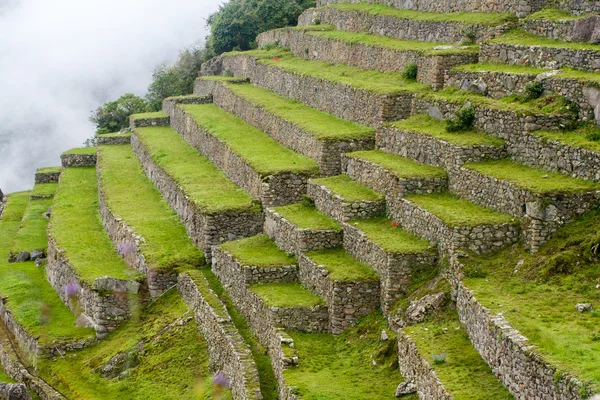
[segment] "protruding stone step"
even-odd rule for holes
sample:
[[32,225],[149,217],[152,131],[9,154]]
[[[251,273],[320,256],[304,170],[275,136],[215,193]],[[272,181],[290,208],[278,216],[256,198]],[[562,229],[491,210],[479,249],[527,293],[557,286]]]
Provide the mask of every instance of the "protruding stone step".
[[213,76],[197,80],[196,91],[212,95],[214,103],[225,110],[234,114],[259,129],[265,132],[285,146],[314,160],[318,164],[321,175],[338,175],[341,171],[341,154],[352,151],[369,150],[375,148],[375,129],[344,120],[256,86],[251,85],[244,81],[240,82],[229,77]]
[[521,223],[519,219],[488,209],[446,193],[438,193],[429,195],[413,195],[402,198],[395,198],[393,202],[388,203],[391,217],[403,227],[419,236],[438,244],[442,251],[447,251],[457,249],[467,249],[479,254],[494,252],[517,242],[520,238],[520,227]]
[[447,131],[443,122],[437,120],[426,114],[421,114],[402,121],[386,124],[378,129],[377,142],[378,147],[383,151],[412,159],[420,163],[448,168],[468,162],[473,162],[503,158],[507,155],[503,140],[489,136],[480,131],[451,133]]
[[326,215],[340,222],[344,222],[353,219],[361,218],[364,219],[385,215],[385,197],[382,195],[373,191],[367,187],[355,182],[347,175],[340,175],[334,177],[315,179],[311,179],[308,183],[307,194],[314,202],[317,209]]
[[318,211],[315,207],[302,203],[287,206],[265,209],[265,233],[284,251],[298,255],[308,251],[339,247],[343,240],[342,229],[337,222]]
[[109,134],[101,134],[97,135],[97,145],[115,145],[130,144],[131,140],[131,133],[111,133]]
[[380,305],[379,289],[379,280],[376,273],[368,266],[356,260],[341,248],[323,250],[310,252],[299,256],[300,280],[303,285],[319,296],[325,299],[329,313],[330,331],[335,334],[339,334],[354,324],[356,320],[370,313]]
[[438,192],[447,189],[447,174],[443,169],[421,164],[406,158],[376,150],[350,153],[344,155],[342,161],[344,173],[357,182],[368,187],[377,192],[384,194],[387,198],[391,196],[404,196],[408,194],[422,194]]
[[[176,109],[178,105],[193,104],[207,104],[212,102],[211,96],[206,96],[189,95],[185,96],[178,96],[165,98],[163,101],[162,108],[163,112],[167,114],[170,118],[174,118]],[[237,82],[247,81],[244,79],[239,79],[231,78],[232,81],[239,81]]]
[[422,269],[433,268],[437,258],[437,252],[429,243],[399,228],[397,224],[384,218],[375,218],[377,219],[352,221],[343,224],[344,234],[344,249],[357,260],[370,266],[376,271],[380,281],[380,295],[382,308],[387,311],[397,299],[404,295],[406,290],[411,282],[412,275]]
[[132,130],[136,128],[147,127],[169,126],[170,122],[170,117],[166,113],[162,111],[145,113],[138,114],[134,114],[130,116],[130,129]]
[[373,34],[359,33],[344,31],[336,31],[332,25],[317,25],[308,27],[285,28],[264,32],[257,37],[259,48],[275,44],[289,48],[296,56],[309,60],[323,61],[348,65],[359,68],[370,70],[402,72],[410,65],[415,65],[417,69],[416,80],[422,83],[430,85],[435,89],[443,88],[445,71],[457,65],[467,64],[478,61],[478,46],[457,46],[447,43],[429,43],[401,40]]
[[286,148],[265,133],[249,125],[242,120],[212,104],[178,106],[172,121],[173,126],[191,146],[197,149],[222,170],[230,179],[248,192],[257,200],[268,206],[274,206],[293,203],[301,200],[306,191],[306,183],[309,178],[319,174],[318,166],[315,162]]
[[72,149],[66,152],[61,155],[61,162],[63,168],[74,167],[95,167],[96,163],[96,147],[88,147],[82,148]]
[[183,140],[173,129],[167,127],[139,128],[133,131],[132,146],[145,172],[182,221],[194,243],[203,250],[209,260],[211,246],[239,238],[252,236],[262,232],[264,217],[258,205],[254,203],[251,196],[234,183],[207,158],[200,154]]
[[41,168],[36,171],[35,178],[35,184],[54,183],[58,183],[60,174],[62,171],[62,167],[48,167],[44,168]]

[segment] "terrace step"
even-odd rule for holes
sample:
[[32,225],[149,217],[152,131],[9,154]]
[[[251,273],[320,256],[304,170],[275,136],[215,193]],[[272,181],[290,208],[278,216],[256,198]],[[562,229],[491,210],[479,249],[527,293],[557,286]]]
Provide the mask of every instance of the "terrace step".
[[163,101],[162,108],[163,112],[167,114],[170,118],[174,118],[176,109],[178,105],[193,104],[207,104],[212,102],[212,96],[206,96],[189,95],[185,96],[178,96],[165,98]]
[[251,125],[265,132],[285,146],[314,160],[318,165],[322,175],[338,175],[341,171],[341,156],[344,152],[373,149],[375,145],[375,129],[352,123],[261,88],[229,77],[205,77],[197,81],[196,91],[211,95],[215,104],[241,118]]
[[96,147],[87,147],[85,148],[80,148],[72,149],[61,154],[61,158],[62,168],[74,167],[95,167],[96,163]]
[[283,47],[288,47],[297,56],[308,60],[323,61],[342,64],[368,70],[389,71],[401,73],[411,64],[417,65],[417,81],[432,86],[435,90],[444,87],[444,71],[458,65],[478,62],[478,48],[474,46],[457,46],[447,43],[431,43],[415,41],[408,41],[372,34],[343,31],[336,31],[331,25],[318,25],[307,27],[285,28],[265,32],[259,35],[257,39],[259,47],[269,46],[275,43]]
[[301,203],[285,206],[265,209],[265,222],[264,231],[277,245],[281,249],[289,253],[299,255],[308,251],[339,247],[343,243],[342,229],[337,222],[318,211],[315,207]]
[[447,132],[444,123],[425,114],[421,114],[402,121],[386,124],[378,129],[377,145],[382,151],[408,158],[424,164],[441,167],[448,169],[465,163],[504,158],[507,155],[503,140],[489,136],[480,131],[453,133]]
[[344,236],[344,249],[357,260],[366,264],[375,270],[380,280],[380,296],[382,309],[386,312],[401,297],[405,294],[413,274],[424,269],[434,268],[437,258],[437,253],[429,243],[397,227],[395,223],[384,218],[374,218],[376,219],[351,221],[343,224]]
[[383,215],[385,214],[385,199],[383,195],[379,194],[364,186],[355,182],[345,174],[333,177],[308,180],[307,194],[314,202],[317,209],[326,215],[340,222],[344,222],[352,219],[361,218],[365,219]]
[[233,182],[209,160],[185,142],[175,130],[167,127],[141,128],[133,130],[132,147],[141,163],[143,170],[179,217],[196,246],[201,249],[210,260],[211,246],[239,238],[252,236],[262,232],[264,217],[258,205],[254,203],[252,197]]
[[140,274],[128,266],[115,249],[101,222],[98,207],[98,186],[95,168],[67,168],[63,171],[53,207],[51,222],[48,229],[48,258],[46,273],[48,280],[64,302],[75,313],[81,312],[80,319],[86,320],[96,330],[98,337],[102,338],[130,316],[138,301],[144,301],[143,291],[139,282]]
[[[573,15],[565,11],[558,9],[546,7],[545,9],[528,16],[520,22],[520,28],[531,34],[557,40],[569,42],[582,42],[597,43],[598,39],[597,27],[598,25],[597,15],[587,14],[577,15]],[[599,6],[597,11],[600,11]]]
[[358,319],[367,315],[377,308],[380,304],[378,276],[370,267],[356,260],[340,248],[308,252],[299,256],[299,275],[301,283],[315,294],[325,299],[329,315],[330,326],[328,330],[334,334],[339,334],[353,325]]
[[130,130],[137,128],[146,127],[150,127],[169,126],[170,122],[170,116],[161,110],[157,112],[144,113],[138,114],[134,114],[130,116]]
[[385,195],[388,202],[390,197],[439,192],[447,188],[447,174],[443,169],[421,164],[406,158],[376,150],[350,153],[343,155],[342,162],[344,173],[357,182],[377,192]]
[[[399,120],[409,116],[414,93],[428,89],[425,85],[405,80],[400,73],[389,72],[367,71],[343,65],[331,65],[331,63],[304,60],[283,49],[269,50],[259,50],[242,53],[227,53],[203,65],[202,76],[223,75],[228,72],[240,77],[248,78],[252,84],[274,92],[282,96],[297,100],[309,106],[334,115],[343,119],[375,127],[384,122]],[[196,87],[195,94],[202,94]]]
[[115,145],[130,144],[131,140],[131,133],[111,133],[109,134],[101,134],[97,135],[97,145]]
[[[311,8],[305,11],[299,18],[298,25],[303,26],[315,25],[315,23],[333,25],[340,30],[356,32],[365,32],[405,40],[414,40],[424,42],[443,42],[460,43],[464,41],[473,39],[477,43],[493,38],[507,30],[516,22],[516,15],[509,13],[482,13],[478,12],[470,13],[441,13],[400,9],[383,4],[353,3],[340,3],[318,8]],[[470,37],[466,37],[465,32],[470,32]]]
[[288,204],[299,201],[306,192],[306,183],[308,178],[319,175],[319,169],[315,162],[286,148],[265,133],[249,125],[242,120],[212,104],[186,105],[178,106],[175,112],[175,116],[171,121],[173,126],[191,146],[197,149],[223,171],[234,182],[251,194],[253,198],[269,206]]
[[440,249],[445,252],[457,249],[467,249],[479,254],[494,252],[517,242],[520,238],[520,221],[507,215],[480,206],[462,199],[457,198],[446,192],[428,195],[413,195],[402,198],[395,198],[393,202],[388,203],[390,216],[404,228],[439,245]]
[[36,171],[35,178],[35,184],[54,183],[58,183],[60,174],[62,171],[62,167],[48,167],[44,168],[41,168]]
[[[198,268],[204,265],[204,256],[200,250],[196,249],[188,236],[184,225],[178,221],[170,207],[146,176],[131,147],[127,145],[99,146],[97,168],[100,213],[104,227],[120,255],[130,267],[145,275],[152,298],[157,298],[177,283],[178,270],[182,268],[189,269]],[[131,191],[135,187],[136,201],[131,203]],[[141,128],[145,129],[165,129],[163,128]]]

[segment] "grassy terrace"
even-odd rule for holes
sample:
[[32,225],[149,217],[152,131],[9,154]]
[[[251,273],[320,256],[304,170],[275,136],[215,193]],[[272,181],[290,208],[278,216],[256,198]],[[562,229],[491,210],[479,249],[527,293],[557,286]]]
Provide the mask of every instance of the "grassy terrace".
[[248,211],[253,210],[260,213],[258,206],[253,205],[251,196],[233,182],[207,158],[186,143],[176,131],[168,127],[154,127],[150,128],[137,128],[135,132],[139,140],[146,148],[155,163],[169,175],[194,203],[204,212],[210,214],[227,211]]
[[573,15],[563,10],[548,7],[537,12],[529,15],[523,20],[549,20],[555,22],[566,20],[574,20],[584,18],[590,15]]
[[563,48],[575,50],[583,50],[600,51],[600,45],[596,44],[573,42],[566,42],[535,35],[519,29],[513,29],[492,40],[488,41],[488,43],[497,43],[521,46],[539,46],[546,47]]
[[[600,282],[600,268],[598,246],[600,239],[598,228],[600,221],[600,211],[595,209],[574,222],[561,228],[536,254],[530,254],[521,246],[514,246],[492,256],[474,256],[464,261],[466,265],[464,284],[474,292],[479,302],[495,314],[501,312],[511,325],[538,347],[534,350],[559,369],[560,373],[568,373],[583,381],[597,393],[600,388],[600,329],[600,292],[596,287]],[[574,307],[580,303],[591,303],[595,311],[579,313]]]
[[139,274],[134,270],[128,267],[124,260],[120,257],[104,229],[99,213],[98,202],[98,190],[95,168],[87,167],[83,168],[68,168],[63,171],[60,184],[54,202],[49,232],[57,244],[58,248],[65,251],[65,256],[76,271],[81,279],[91,286],[97,278],[107,276],[117,279],[129,280],[138,278]]
[[[494,375],[491,370],[470,342],[467,332],[462,328],[456,312],[452,311],[445,312],[439,313],[423,323],[408,327],[402,329],[413,339],[417,346],[420,354],[432,367],[437,374],[439,380],[455,399],[483,400],[492,399],[498,400],[505,399],[515,399]],[[444,358],[445,362],[434,362],[434,356]]]
[[387,252],[397,254],[408,254],[430,252],[436,251],[428,241],[423,240],[401,228],[395,223],[385,218],[373,218],[375,219],[350,221],[349,224],[362,231],[367,237],[367,238],[375,243]]
[[262,267],[274,268],[298,264],[295,257],[287,254],[278,248],[274,242],[266,235],[259,235],[252,237],[225,243],[220,247],[235,258],[244,265]]
[[56,166],[58,167],[46,167],[37,169],[36,173],[42,174],[59,173],[62,171],[62,167]]
[[329,279],[336,281],[348,282],[359,281],[377,281],[378,277],[374,270],[367,265],[356,260],[342,249],[330,249],[314,251],[305,254],[318,265],[323,265],[329,273]]
[[569,131],[535,131],[532,133],[543,139],[555,141],[571,146],[579,147],[591,151],[600,153],[600,140],[595,139],[600,137],[600,128],[591,126],[585,126],[575,130]]
[[[524,74],[537,75],[541,73],[551,71],[547,69],[538,68],[525,65],[514,65],[498,63],[478,63],[476,64],[467,64],[453,67],[452,70],[456,71],[477,72],[493,72],[513,74]],[[552,77],[558,79],[562,78],[567,79],[576,79],[588,82],[600,83],[600,73],[589,72],[572,69],[573,68],[564,67],[560,69],[560,73]]]
[[[278,95],[268,90],[249,84],[227,84],[227,88],[232,92],[250,102],[258,105],[267,111],[301,128],[315,137],[320,140],[340,140],[363,139],[375,138],[375,129],[344,120],[332,115],[307,106],[302,103]],[[212,78],[210,77],[204,77],[201,79]]]
[[422,208],[441,219],[446,224],[453,227],[464,227],[482,225],[499,225],[507,223],[514,223],[516,220],[509,216],[480,206],[465,200],[456,197],[447,192],[445,193],[422,195],[410,195],[405,197],[406,200]]
[[289,51],[278,48],[271,50],[255,50],[242,53],[236,52],[226,53],[225,56],[247,55],[255,57],[264,64],[298,74],[302,74],[344,85],[350,85],[355,88],[369,91],[383,95],[396,95],[406,93],[414,93],[429,89],[427,85],[421,83],[406,81],[400,73],[388,72],[381,72],[373,70],[365,70],[340,64],[333,64],[328,62],[310,61],[295,56]]
[[300,307],[312,307],[320,305],[325,305],[324,299],[313,294],[298,283],[261,283],[249,286],[249,289],[263,300],[266,306],[271,307],[283,308]]
[[259,173],[264,176],[287,172],[311,175],[320,173],[317,164],[312,160],[285,147],[265,133],[248,124],[239,118],[225,111],[213,104],[203,104],[201,105],[182,105],[183,109],[193,117],[197,124],[210,134],[224,143],[242,158]]
[[511,161],[506,159],[476,163],[465,164],[463,167],[500,180],[507,181],[521,188],[537,193],[555,193],[586,192],[600,189],[600,184],[576,178],[569,177],[561,174],[549,172],[539,169],[531,168]]
[[456,133],[447,132],[445,123],[435,119],[426,114],[419,114],[411,117],[407,119],[391,123],[386,125],[399,129],[414,132],[432,137],[459,146],[491,146],[500,147],[505,144],[503,140],[487,135],[483,132],[479,131],[471,131]]
[[53,200],[49,198],[47,199],[30,200],[22,220],[20,228],[16,236],[11,250],[11,254],[17,254],[22,251],[30,252],[34,250],[41,251],[45,251],[48,247],[46,232],[49,220],[43,216],[53,204]]
[[409,19],[422,21],[445,22],[453,22],[491,26],[496,26],[519,21],[514,13],[476,13],[464,12],[442,13],[416,11],[399,9],[394,7],[381,4],[355,3],[339,3],[325,6],[346,11],[353,11],[370,14],[376,16],[388,16],[403,19]]
[[119,132],[115,133],[102,134],[98,135],[101,136],[103,138],[116,138],[127,137],[131,137],[131,133],[120,133]]
[[36,184],[33,189],[32,192],[32,196],[47,197],[53,197],[56,192],[58,185],[57,183],[46,183],[42,184]]
[[167,114],[161,111],[157,111],[159,112],[152,112],[144,113],[134,114],[130,117],[134,119],[134,120],[143,119],[148,119],[165,118],[169,117]]
[[362,151],[345,154],[349,157],[374,163],[388,170],[395,175],[401,178],[443,178],[447,176],[446,172],[441,168],[421,164],[407,158],[388,153],[378,150]]
[[[8,195],[8,202],[0,224],[0,295],[6,298],[5,304],[19,324],[33,337],[39,337],[40,345],[48,345],[55,341],[64,342],[96,336],[93,329],[75,327],[76,319],[67,306],[63,304],[58,295],[46,280],[44,269],[36,267],[33,262],[13,264],[8,263],[10,247],[17,233],[30,196],[30,191]],[[45,321],[40,316],[48,310],[49,319]]]
[[[402,379],[397,366],[397,358],[396,335],[389,329],[382,314],[374,313],[360,320],[358,325],[351,328],[338,336],[326,334],[311,334],[292,331],[288,332],[294,340],[294,346],[301,361],[299,365],[284,371],[284,375],[288,384],[298,388],[298,392],[302,399],[311,400],[335,400],[394,399],[395,389]],[[383,342],[379,339],[384,328],[391,339]],[[403,400],[415,400],[419,397],[415,394],[402,397]]]
[[69,155],[91,155],[96,154],[96,148],[94,147],[86,147],[82,148],[75,148],[67,151],[62,154]]
[[334,220],[319,211],[313,206],[302,203],[288,205],[274,208],[272,209],[300,229],[323,230],[335,230],[340,231],[341,229],[340,225]]
[[315,183],[326,187],[336,194],[350,201],[379,201],[384,200],[384,196],[354,181],[348,175],[339,175],[337,176],[324,178],[312,179],[311,181]]
[[[178,268],[192,268],[201,266],[204,262],[204,257],[201,251],[195,248],[187,233],[186,229],[152,183],[146,176],[131,147],[126,144],[116,146],[103,146],[99,147],[100,182],[106,203],[113,213],[124,220],[136,233],[144,238],[144,243],[140,250],[151,269],[156,270],[172,270]],[[132,193],[135,193],[135,201],[132,201]]]

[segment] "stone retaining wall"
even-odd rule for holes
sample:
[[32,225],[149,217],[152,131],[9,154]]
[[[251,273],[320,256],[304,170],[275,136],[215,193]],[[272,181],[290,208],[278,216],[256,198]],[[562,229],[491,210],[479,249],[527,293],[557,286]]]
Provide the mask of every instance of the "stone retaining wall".
[[173,97],[165,98],[162,103],[162,109],[172,120],[175,116],[175,111],[178,105],[185,104],[205,104],[212,103],[212,96],[179,96],[177,97]]
[[[260,388],[258,372],[250,348],[244,341],[231,319],[223,303],[214,304],[207,302],[201,291],[191,277],[186,274],[180,274],[178,281],[178,289],[186,304],[193,312],[203,337],[206,341],[209,356],[210,368],[214,371],[221,371],[230,379],[233,398],[237,400],[256,399],[262,399]],[[204,286],[208,289],[208,282]],[[219,310],[214,309],[217,305]],[[204,279],[203,275],[200,279]]]
[[411,281],[411,277],[414,272],[421,269],[431,268],[435,265],[438,254],[434,251],[428,253],[396,254],[388,252],[372,241],[360,230],[348,223],[343,223],[344,235],[344,249],[359,261],[368,265],[376,271],[380,279],[380,296],[382,309],[386,312],[398,299],[404,295]]
[[386,208],[385,201],[382,197],[380,201],[360,200],[349,200],[334,192],[325,186],[309,181],[307,189],[307,194],[314,202],[317,209],[323,213],[340,222],[344,222],[350,220],[359,218],[366,219],[385,214]]
[[410,93],[403,93],[391,95],[384,95],[343,84],[333,82],[307,75],[291,72],[284,69],[264,64],[252,56],[241,54],[236,56],[228,55],[219,57],[202,65],[202,75],[220,75],[228,71],[235,75],[250,79],[253,84],[267,89],[286,97],[294,99],[315,108],[335,115],[344,119],[372,126],[377,126],[383,122],[394,121],[406,118],[410,115],[411,104],[414,95]]
[[317,264],[305,255],[299,255],[299,278],[303,285],[308,288],[315,294],[325,299],[329,315],[330,333],[339,334],[354,324],[360,318],[370,313],[380,305],[379,289],[379,281],[338,281],[331,278],[326,267]]
[[[35,184],[57,183],[58,183],[61,172],[57,172],[41,173],[36,172],[35,177]],[[0,193],[0,200],[1,200],[3,196],[1,190]]]
[[186,227],[188,233],[195,245],[202,249],[206,258],[210,261],[211,253],[211,246],[236,239],[253,236],[262,232],[264,217],[258,208],[244,211],[232,210],[209,214],[201,209],[194,201],[187,196],[183,189],[171,176],[155,163],[147,149],[139,139],[135,131],[132,137],[132,146],[146,174],[179,217],[182,222]]
[[62,165],[63,168],[74,167],[95,167],[97,158],[95,154],[69,154],[65,153],[60,156]]
[[165,117],[147,118],[137,118],[133,114],[130,118],[130,130],[134,130],[135,128],[152,127],[156,127],[169,126],[170,122],[170,117],[166,116]]
[[214,103],[225,110],[236,115],[248,123],[265,132],[285,146],[314,160],[318,164],[321,175],[326,176],[337,175],[341,173],[341,154],[354,151],[375,149],[375,138],[357,139],[335,140],[321,140],[298,125],[271,113],[262,106],[253,103],[237,95],[220,82],[205,80],[199,80],[196,85],[196,90],[212,94]]
[[303,228],[299,228],[280,214],[269,208],[265,208],[265,218],[264,231],[277,245],[281,249],[286,252],[299,255],[309,251],[338,247],[342,245],[343,241],[343,234],[341,230],[314,230]]
[[314,21],[318,21],[322,24],[333,25],[339,30],[358,32],[365,32],[405,40],[411,40],[427,42],[459,43],[466,39],[464,32],[471,29],[475,34],[475,42],[477,43],[497,37],[511,28],[509,24],[498,26],[488,26],[476,24],[470,24],[452,21],[435,21],[419,20],[383,15],[374,15],[369,13],[357,11],[350,11],[329,7],[311,8],[305,11],[299,18],[298,26],[307,26],[314,25]]
[[358,42],[351,44],[340,40],[332,39],[291,28],[284,28],[261,33],[257,39],[259,47],[270,44],[277,43],[283,47],[288,47],[298,57],[310,60],[325,61],[353,66],[364,69],[384,71],[403,72],[407,65],[413,63],[418,67],[417,81],[430,85],[435,89],[443,88],[445,71],[457,65],[477,63],[479,54],[473,52],[469,53],[437,55],[430,55],[418,50],[398,50],[385,47],[369,45]]
[[130,144],[131,136],[127,134],[123,134],[118,136],[112,135],[97,135],[97,145],[119,145]]
[[273,175],[264,176],[259,173],[245,160],[223,142],[208,132],[194,120],[194,118],[183,109],[177,106],[174,117],[171,122],[174,129],[178,131],[187,142],[208,158],[219,168],[235,183],[247,191],[256,199],[268,206],[276,206],[299,202],[306,192],[306,184],[310,176],[306,174],[283,172]]
[[0,400],[30,400],[31,397],[26,386],[24,384],[0,383]]

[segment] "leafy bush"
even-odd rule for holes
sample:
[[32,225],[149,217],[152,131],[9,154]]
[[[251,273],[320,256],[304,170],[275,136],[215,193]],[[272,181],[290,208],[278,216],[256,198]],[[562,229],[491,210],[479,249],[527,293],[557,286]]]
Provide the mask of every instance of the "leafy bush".
[[439,354],[435,354],[432,356],[434,364],[438,365],[443,364],[445,364],[447,360],[447,354],[445,353],[441,353]]
[[543,94],[545,90],[545,89],[542,83],[538,81],[534,81],[527,83],[525,86],[525,99],[528,100],[532,100],[540,98]]
[[475,116],[475,112],[473,108],[469,105],[465,105],[460,109],[456,113],[456,118],[446,120],[446,130],[449,132],[460,132],[469,131],[474,129]]
[[89,119],[93,123],[96,125],[96,133],[101,134],[116,132],[129,127],[129,118],[132,114],[150,112],[150,106],[144,99],[130,93],[128,93],[119,98],[118,100],[106,103],[95,111]]
[[477,36],[475,28],[473,25],[469,25],[469,26],[461,30],[461,33],[465,38],[462,42],[463,45],[467,45],[476,43]]
[[405,67],[403,72],[402,73],[403,78],[407,80],[416,81],[418,72],[418,68],[417,64],[413,63],[408,63]]

